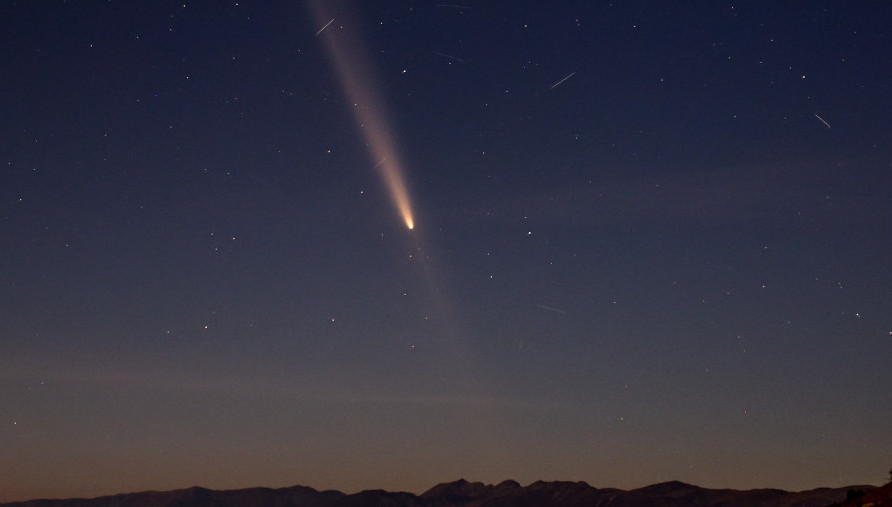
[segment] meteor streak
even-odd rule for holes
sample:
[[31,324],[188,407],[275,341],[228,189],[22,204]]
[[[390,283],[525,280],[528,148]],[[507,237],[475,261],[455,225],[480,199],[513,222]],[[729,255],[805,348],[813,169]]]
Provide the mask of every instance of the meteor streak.
[[562,79],[555,83],[549,89],[553,89],[557,87],[572,77],[577,73],[574,71],[566,76]]
[[334,18],[332,18],[329,22],[325,24],[322,28],[317,31],[315,35],[317,36],[329,26],[334,20]]
[[[365,68],[364,64],[367,60],[358,49],[359,44],[348,39],[350,35],[341,30],[334,33],[328,32],[321,37],[325,42],[329,57],[337,73],[345,93],[353,104],[352,111],[354,118],[374,160],[381,161],[376,165],[397,210],[408,229],[414,229],[414,219],[407,186],[404,179],[402,166],[396,144],[391,133],[390,125],[382,111],[384,104],[372,83],[372,72]],[[323,6],[327,3],[319,0],[308,3],[318,26],[329,18],[325,14]],[[315,34],[319,36],[331,23],[333,18]]]
[[539,308],[549,311],[561,314],[566,314],[566,311],[553,307],[545,305],[539,304],[535,305]]

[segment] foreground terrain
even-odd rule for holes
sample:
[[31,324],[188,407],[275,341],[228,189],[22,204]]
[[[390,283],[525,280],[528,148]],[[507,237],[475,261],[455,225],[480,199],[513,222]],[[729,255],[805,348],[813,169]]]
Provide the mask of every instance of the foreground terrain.
[[234,490],[211,490],[199,487],[163,492],[154,491],[124,494],[88,499],[42,500],[0,504],[0,507],[302,507],[582,507],[744,506],[763,507],[823,507],[831,504],[853,506],[873,504],[877,507],[889,504],[889,485],[879,488],[871,486],[853,486],[842,488],[825,488],[796,492],[773,489],[739,490],[703,488],[679,482],[668,482],[627,491],[609,488],[599,489],[582,482],[536,482],[524,487],[511,480],[494,485],[459,480],[440,484],[419,495],[403,492],[389,492],[381,490],[370,490],[348,495],[337,491],[318,491],[310,487],[298,486],[277,489],[257,488]]

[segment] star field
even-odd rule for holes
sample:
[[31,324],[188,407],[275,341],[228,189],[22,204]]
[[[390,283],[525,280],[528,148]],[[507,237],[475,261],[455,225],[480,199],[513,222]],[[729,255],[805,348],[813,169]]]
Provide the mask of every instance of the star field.
[[882,4],[697,2],[680,6],[639,2],[293,2],[45,2],[6,2],[0,9],[3,68],[0,84],[0,280],[0,501],[106,495],[128,491],[302,485],[351,491],[375,488],[420,492],[443,480],[583,480],[594,486],[630,488],[673,479],[708,487],[801,489],[880,482],[889,466],[892,359],[892,110],[888,41],[892,12]]

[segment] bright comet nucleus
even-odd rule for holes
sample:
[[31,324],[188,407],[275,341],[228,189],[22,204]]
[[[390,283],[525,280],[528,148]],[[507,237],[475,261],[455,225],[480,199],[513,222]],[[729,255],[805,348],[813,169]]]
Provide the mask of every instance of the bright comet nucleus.
[[323,7],[325,3],[317,0],[309,3],[314,18],[319,25],[326,25],[316,33],[317,37],[323,39],[331,60],[346,94],[353,106],[352,111],[354,118],[374,160],[381,160],[376,167],[379,171],[396,208],[408,229],[414,229],[413,213],[398,151],[389,124],[383,111],[386,107],[372,85],[372,72],[365,68],[365,62],[369,61],[362,53],[358,33],[354,30],[339,30],[337,26],[328,27],[337,19],[328,16]]

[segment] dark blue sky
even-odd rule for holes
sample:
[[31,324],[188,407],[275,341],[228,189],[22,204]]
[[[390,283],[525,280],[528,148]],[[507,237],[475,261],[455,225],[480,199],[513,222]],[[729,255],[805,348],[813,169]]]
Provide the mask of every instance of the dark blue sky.
[[[889,465],[892,368],[892,157],[890,9],[882,3],[654,2],[322,2],[315,19],[307,2],[38,2],[5,2],[1,8],[0,147],[0,381],[1,501],[45,497],[89,496],[147,489],[304,485],[353,491],[368,488],[421,491],[443,480],[584,480],[595,486],[628,488],[674,479],[711,487],[800,489],[882,481]],[[416,227],[408,231],[384,180],[375,145],[382,136],[394,140],[388,159],[400,158]],[[345,61],[354,89],[334,62]]]

